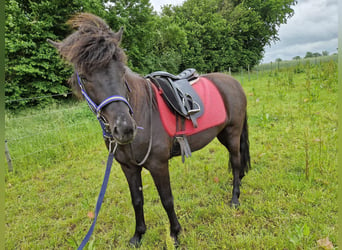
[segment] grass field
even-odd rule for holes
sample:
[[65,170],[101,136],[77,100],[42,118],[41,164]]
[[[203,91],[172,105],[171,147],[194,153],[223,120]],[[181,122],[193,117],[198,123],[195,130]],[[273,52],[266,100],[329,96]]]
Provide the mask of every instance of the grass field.
[[[239,209],[230,209],[232,175],[228,170],[228,154],[216,139],[182,164],[180,157],[170,160],[170,171],[176,211],[183,228],[180,238],[180,249],[331,249],[337,246],[337,139],[337,62],[330,62],[317,65],[286,68],[281,71],[271,71],[251,75],[250,81],[243,79],[243,86],[247,95],[252,169],[243,180]],[[14,172],[8,172],[5,177],[6,185],[6,249],[74,249],[81,241],[91,224],[91,216],[103,178],[107,154],[102,140],[99,125],[84,103],[60,105],[41,110],[26,110],[19,114],[6,116],[6,138],[20,138],[38,129],[44,134],[34,141],[30,137],[12,141],[9,145],[13,160]],[[128,241],[134,232],[135,219],[127,183],[119,165],[114,163],[107,191],[94,233],[87,249],[128,249]],[[169,236],[169,224],[151,177],[147,171],[143,171],[146,222],[148,229],[143,239],[141,249],[173,249],[172,242]],[[75,111],[54,112],[71,106],[75,106]],[[29,114],[32,119],[20,119]],[[58,146],[51,147],[55,141]]]

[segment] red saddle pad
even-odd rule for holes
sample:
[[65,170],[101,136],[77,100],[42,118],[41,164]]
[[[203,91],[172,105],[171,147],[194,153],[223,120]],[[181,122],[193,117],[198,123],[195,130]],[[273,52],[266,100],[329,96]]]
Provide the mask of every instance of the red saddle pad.
[[180,119],[177,119],[175,114],[171,111],[161,95],[157,87],[152,84],[154,90],[156,94],[159,111],[162,122],[165,129],[170,136],[181,135],[191,135],[195,134],[212,127],[217,126],[225,122],[227,117],[227,113],[221,96],[217,88],[211,81],[204,77],[200,77],[196,82],[192,84],[193,87],[202,100],[204,105],[204,112],[202,116],[197,119],[198,127],[194,128],[191,120],[186,119],[185,124],[183,127],[184,129],[180,131],[177,131],[177,123],[179,121],[178,128],[181,128]]

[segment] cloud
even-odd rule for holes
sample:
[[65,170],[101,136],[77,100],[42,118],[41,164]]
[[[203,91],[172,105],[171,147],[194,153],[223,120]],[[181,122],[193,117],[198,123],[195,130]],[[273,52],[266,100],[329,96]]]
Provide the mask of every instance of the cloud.
[[320,41],[305,43],[299,43],[286,46],[276,46],[269,50],[265,56],[264,62],[276,61],[275,60],[275,59],[280,58],[284,60],[291,60],[293,57],[298,56],[304,57],[306,53],[306,52],[310,51],[311,52],[317,52],[322,53],[322,51],[327,51],[331,54],[337,52],[336,47],[337,49],[338,38],[333,38],[333,39],[326,41]]
[[293,17],[288,20],[287,24],[282,25],[279,30],[279,36],[280,40],[271,46],[266,48],[266,50],[263,62],[274,61],[277,57],[286,60],[292,59],[295,56],[305,56],[306,52],[321,52],[326,50],[330,53],[335,53],[338,45],[338,0],[299,0],[299,2],[294,8],[295,13]]

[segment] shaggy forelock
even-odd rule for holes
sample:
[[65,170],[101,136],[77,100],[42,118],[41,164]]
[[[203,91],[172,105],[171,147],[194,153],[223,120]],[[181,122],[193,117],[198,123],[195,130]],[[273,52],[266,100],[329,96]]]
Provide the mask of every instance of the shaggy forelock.
[[78,15],[77,15],[68,21],[69,26],[77,30],[65,39],[64,39],[59,48],[60,53],[65,59],[73,64],[79,73],[86,72],[90,72],[97,68],[104,67],[114,58],[116,60],[126,64],[126,57],[123,51],[119,46],[120,41],[118,39],[116,35],[102,19],[89,13],[83,13]]

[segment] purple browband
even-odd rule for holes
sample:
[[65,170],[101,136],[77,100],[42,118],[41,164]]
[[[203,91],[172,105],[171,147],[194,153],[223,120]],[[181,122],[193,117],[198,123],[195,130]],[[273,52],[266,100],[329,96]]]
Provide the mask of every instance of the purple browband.
[[125,98],[121,96],[116,96],[118,95],[112,96],[107,98],[98,105],[95,104],[88,95],[85,90],[81,80],[78,74],[79,73],[76,73],[79,86],[80,86],[82,94],[85,98],[86,99],[91,110],[98,116],[99,116],[102,108],[109,104],[113,102],[121,101],[125,103],[129,108],[131,114],[133,114],[133,110],[126,98]]

